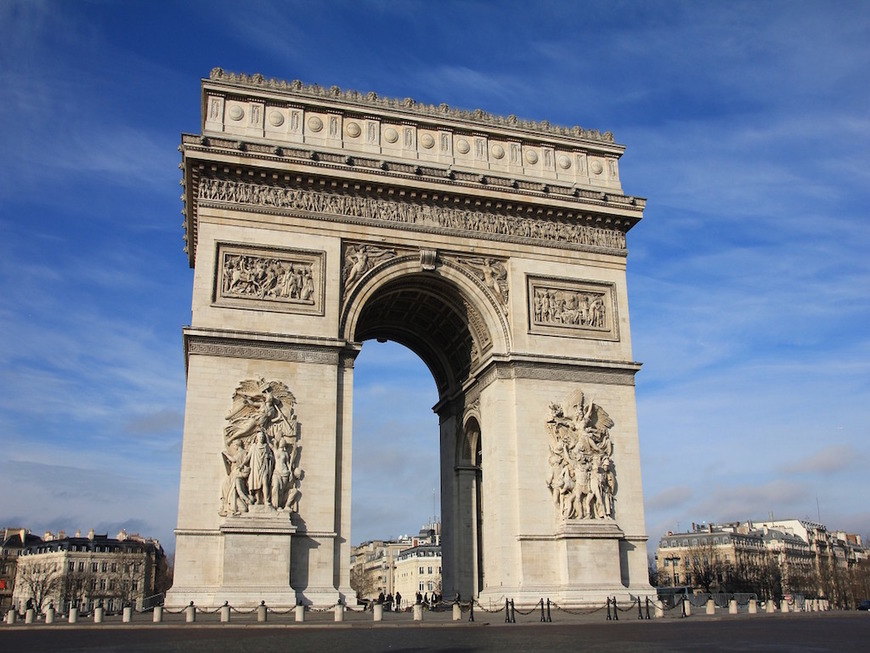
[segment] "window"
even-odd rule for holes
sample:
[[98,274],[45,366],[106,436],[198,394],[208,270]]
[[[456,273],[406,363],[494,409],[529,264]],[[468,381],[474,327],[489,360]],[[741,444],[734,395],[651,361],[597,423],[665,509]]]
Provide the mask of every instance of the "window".
[[111,565],[111,570],[112,572],[116,572],[117,570],[117,563],[114,563],[114,561]]
[[137,591],[138,589],[138,580],[133,580],[132,583],[131,587],[133,591]]
[[419,591],[423,591],[425,589],[424,584],[422,581],[420,582],[419,583]]
[[108,563],[104,561],[101,566],[102,570],[102,572],[107,572],[108,570]]
[[101,579],[100,582],[100,588],[101,590],[105,590],[106,588],[106,579]]
[[81,560],[78,564],[78,571],[80,572],[84,572],[84,562],[82,561]]
[[75,563],[72,561],[71,560],[68,564],[68,571],[73,572],[75,569]]
[[419,574],[423,574],[424,572],[424,568],[425,567],[421,566],[419,568]]
[[429,565],[427,573],[431,575],[433,572],[433,567]]
[[98,570],[98,563],[94,562],[92,563],[91,564],[91,571],[93,572],[97,572]]

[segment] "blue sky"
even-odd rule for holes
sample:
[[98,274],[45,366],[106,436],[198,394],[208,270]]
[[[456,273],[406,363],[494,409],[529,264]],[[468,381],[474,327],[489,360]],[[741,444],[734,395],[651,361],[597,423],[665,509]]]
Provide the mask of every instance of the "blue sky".
[[[628,283],[635,359],[645,364],[636,381],[648,534],[654,543],[664,531],[699,522],[774,517],[819,517],[829,526],[870,536],[870,509],[866,501],[870,445],[870,5],[863,2],[159,2],[0,2],[0,447],[0,526],[115,532],[122,527],[157,537],[173,549],[185,387],[181,327],[189,323],[192,274],[182,253],[179,134],[200,131],[200,79],[215,67],[434,103],[611,131],[628,148],[620,166],[625,193],[650,198],[644,219],[629,235]],[[397,346],[367,343],[358,359],[355,394],[353,541],[416,531],[432,514],[438,470],[434,383],[418,358]]]

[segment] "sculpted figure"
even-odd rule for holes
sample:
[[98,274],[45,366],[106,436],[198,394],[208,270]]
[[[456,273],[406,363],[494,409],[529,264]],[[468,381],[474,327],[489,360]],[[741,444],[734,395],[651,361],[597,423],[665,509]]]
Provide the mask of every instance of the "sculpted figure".
[[247,491],[246,484],[250,470],[245,463],[245,450],[237,449],[235,453],[223,452],[223,458],[228,476],[223,483],[222,492],[222,505],[219,514],[224,517],[229,514],[238,515],[247,510],[252,501]]
[[344,288],[345,294],[371,269],[388,259],[396,256],[395,250],[368,245],[349,246],[345,254],[344,277]]
[[502,305],[507,304],[508,298],[508,292],[507,271],[503,263],[487,258],[481,259],[469,259],[464,261],[474,269],[478,276],[491,291]]
[[586,400],[582,392],[578,391],[566,402],[570,410],[565,410],[562,405],[554,403],[550,406],[551,416],[547,423],[547,431],[550,437],[550,450],[546,483],[551,492],[560,520],[613,518],[616,487],[615,471],[612,457],[613,445],[609,430],[614,423],[605,410],[595,403]]
[[248,490],[253,502],[262,505],[271,505],[271,498],[272,478],[275,466],[275,461],[273,452],[267,441],[265,431],[260,430],[257,434],[246,457],[246,461],[249,465],[250,471],[248,478]]

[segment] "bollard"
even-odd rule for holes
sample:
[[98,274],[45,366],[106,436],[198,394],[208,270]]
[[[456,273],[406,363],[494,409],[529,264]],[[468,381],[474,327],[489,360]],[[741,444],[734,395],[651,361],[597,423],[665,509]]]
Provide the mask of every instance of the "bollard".
[[339,598],[339,602],[335,605],[334,612],[334,622],[343,622],[344,618],[344,606]]
[[749,600],[748,609],[748,613],[751,614],[757,614],[757,600],[755,599],[751,599]]
[[691,603],[688,599],[684,599],[682,603],[683,615],[685,617],[691,616],[692,607]]
[[6,623],[9,625],[14,625],[16,622],[17,614],[14,608],[10,608],[10,609],[6,614]]
[[34,623],[35,619],[35,610],[32,608],[26,610],[25,617],[25,623],[30,624]]
[[664,618],[665,615],[664,604],[661,600],[655,600],[653,603],[654,609],[654,613],[656,618]]
[[228,606],[228,601],[224,601],[226,602],[221,606],[219,611],[220,613],[220,623],[229,623],[231,618],[230,616],[231,610],[229,604]]
[[820,611],[820,603],[818,598],[815,598],[813,602],[813,608],[816,612]]
[[618,621],[619,617],[618,616],[618,612],[617,601],[616,597],[613,597],[612,601],[613,605],[613,619],[614,621]]
[[782,599],[781,604],[781,612],[784,613],[788,613],[789,611],[789,607],[788,602],[786,599]]
[[158,605],[154,607],[152,617],[153,623],[162,623],[163,606]]
[[305,606],[302,604],[298,604],[295,609],[295,622],[304,622]]
[[379,603],[375,603],[373,606],[373,621],[378,622],[383,621],[383,605]]
[[257,619],[258,623],[263,623],[267,621],[267,606],[265,605],[265,601],[261,601],[261,603],[257,609]]
[[71,625],[77,623],[78,617],[78,612],[79,612],[77,607],[70,607],[68,618],[68,621]]
[[185,619],[186,623],[194,623],[196,619],[196,609],[193,601],[191,601],[188,606],[184,609],[185,613]]
[[736,599],[731,598],[729,602],[729,614],[738,614],[737,602]]
[[94,623],[102,623],[104,618],[104,609],[102,605],[98,605],[94,611]]
[[776,609],[775,601],[771,598],[772,599],[768,599],[765,603],[765,608],[767,613],[770,614],[775,613]]
[[132,606],[124,606],[122,613],[122,623],[130,623],[132,620]]
[[413,605],[413,621],[423,621],[423,605],[418,603]]
[[54,623],[56,612],[54,606],[50,603],[48,608],[45,614],[45,623],[50,624]]
[[511,610],[511,623],[515,623],[515,609],[514,600],[512,599],[510,600]]
[[470,602],[469,622],[473,622],[475,621],[474,616],[474,599],[472,598]]
[[456,621],[461,620],[461,605],[457,602],[453,602],[453,620]]
[[645,618],[646,620],[650,620],[650,601],[649,597],[645,597]]
[[547,611],[546,609],[547,615],[547,621],[548,623],[552,623],[551,612],[551,603],[549,598],[547,598]]
[[638,595],[637,602],[638,621],[639,620],[643,620],[643,616],[641,604],[641,599]]
[[713,599],[709,598],[706,603],[706,614],[709,615],[715,615],[715,603]]
[[510,623],[510,608],[509,601],[506,597],[505,600],[505,617],[504,622],[506,623]]
[[610,597],[607,597],[606,601],[607,605],[607,609],[606,620],[609,620],[608,621],[612,620],[611,610]]

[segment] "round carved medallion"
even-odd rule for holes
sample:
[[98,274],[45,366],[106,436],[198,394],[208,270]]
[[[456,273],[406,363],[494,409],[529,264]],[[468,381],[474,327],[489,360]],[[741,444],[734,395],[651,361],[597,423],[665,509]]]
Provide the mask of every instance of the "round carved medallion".
[[346,127],[346,131],[347,135],[353,138],[358,137],[361,133],[361,129],[358,123],[353,122],[349,122]]
[[525,153],[525,159],[529,164],[533,164],[537,163],[539,157],[538,156],[537,152],[531,149],[527,149]]
[[396,143],[399,137],[397,130],[389,126],[384,132],[384,137],[386,141],[390,143]]
[[429,134],[423,134],[420,139],[421,145],[426,149],[431,149],[435,143],[435,139]]
[[571,158],[565,155],[559,157],[558,163],[560,167],[567,170],[571,167]]
[[230,118],[235,121],[239,121],[245,116],[244,111],[239,105],[235,105],[230,108],[229,113]]
[[468,142],[464,139],[460,139],[456,145],[456,149],[459,153],[463,154],[467,154],[470,150],[470,146]]
[[505,152],[504,148],[500,145],[496,144],[491,149],[492,156],[496,159],[501,159],[505,156]]
[[600,175],[603,171],[603,164],[597,160],[593,160],[590,165],[591,171],[596,175]]
[[323,128],[323,121],[319,117],[315,116],[310,116],[307,122],[309,129],[314,132],[320,132]]
[[277,127],[281,126],[284,122],[284,116],[280,111],[274,110],[269,113],[269,122],[273,127]]

